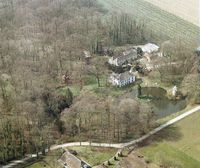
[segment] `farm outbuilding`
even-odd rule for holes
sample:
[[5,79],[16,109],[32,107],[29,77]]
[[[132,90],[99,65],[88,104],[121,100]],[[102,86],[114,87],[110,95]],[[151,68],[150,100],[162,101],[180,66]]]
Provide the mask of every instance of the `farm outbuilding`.
[[83,51],[84,55],[85,61],[87,65],[90,64],[90,60],[92,57],[90,52],[88,51]]
[[200,45],[196,50],[197,55],[200,56]]
[[126,63],[131,63],[132,61],[137,59],[138,57],[137,50],[132,48],[123,52],[122,53],[121,55],[117,55],[110,58],[109,57],[108,63],[111,65],[117,66],[121,66]]
[[159,48],[159,46],[156,46],[158,45],[151,43],[147,43],[149,44],[145,44],[145,45],[140,47],[144,54],[145,53],[149,53],[149,54],[154,52],[158,52]]

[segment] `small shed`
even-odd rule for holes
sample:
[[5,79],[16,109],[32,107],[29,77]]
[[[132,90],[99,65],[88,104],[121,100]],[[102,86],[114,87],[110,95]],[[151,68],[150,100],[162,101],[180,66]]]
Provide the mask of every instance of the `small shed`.
[[83,51],[86,64],[89,65],[90,63],[90,61],[91,57],[92,57],[90,52],[85,50],[86,51]]
[[200,56],[200,45],[196,50],[197,55]]

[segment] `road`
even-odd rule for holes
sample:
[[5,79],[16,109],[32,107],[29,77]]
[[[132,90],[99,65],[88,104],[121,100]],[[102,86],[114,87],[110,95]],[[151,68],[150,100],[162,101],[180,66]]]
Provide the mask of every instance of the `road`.
[[0,168],[2,167],[3,168],[14,168],[15,166],[26,162],[33,158],[36,158],[38,156],[34,154],[32,155],[28,155],[24,158],[20,160],[15,160],[13,161],[9,164],[5,166],[1,166],[0,164]]
[[[105,143],[99,143],[83,142],[79,142],[67,143],[59,145],[55,145],[50,148],[50,150],[54,150],[68,147],[77,146],[85,146],[102,147],[108,147],[120,149],[137,144],[137,143],[141,142],[165,128],[176,123],[181,120],[197,112],[200,112],[200,106],[198,106],[178,116],[162,125],[149,132],[149,133],[143,136],[138,139],[131,141],[127,143],[121,143],[115,144],[109,143],[111,144]],[[11,168],[15,166],[20,163],[22,163],[30,159],[31,157],[32,156],[30,155],[25,158],[21,160],[17,160],[7,165],[2,167],[3,168]],[[36,155],[31,155],[33,156],[35,156]]]
[[186,112],[185,113],[178,116],[164,124],[158,127],[151,131],[147,134],[143,136],[138,139],[131,141],[127,143],[110,144],[106,143],[99,143],[81,142],[82,143],[78,142],[69,143],[58,145],[53,146],[52,145],[51,150],[56,150],[56,149],[69,147],[76,146],[86,146],[103,147],[107,147],[118,148],[118,149],[130,146],[138,143],[141,142],[146,139],[150,137],[150,136],[155,134],[165,128],[176,123],[177,122],[187,117],[200,110],[200,106],[198,106]]

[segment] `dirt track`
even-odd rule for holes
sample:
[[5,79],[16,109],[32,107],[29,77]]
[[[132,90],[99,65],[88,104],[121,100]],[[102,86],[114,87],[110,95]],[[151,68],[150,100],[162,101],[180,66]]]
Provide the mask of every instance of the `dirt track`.
[[[169,120],[169,121],[162,125],[161,125],[140,138],[126,143],[114,144],[100,143],[82,142],[77,142],[67,143],[59,145],[56,145],[52,146],[50,150],[54,150],[68,147],[75,146],[86,146],[103,147],[107,147],[118,148],[120,149],[126,147],[131,146],[143,141],[144,140],[157,133],[163,129],[171,125],[176,123],[181,120],[197,112],[200,112],[200,106],[197,106],[192,109],[178,116],[173,119]],[[28,160],[32,158],[33,156],[35,157],[38,155],[34,154],[30,154],[30,155],[23,159],[19,160],[12,161],[11,163],[5,166],[2,167],[5,168],[11,168],[16,167],[19,163],[23,163]],[[42,154],[41,151],[40,154]]]
[[200,28],[200,4],[199,0],[146,0],[146,1],[151,3],[161,8],[162,9],[174,14],[194,24],[199,26]]

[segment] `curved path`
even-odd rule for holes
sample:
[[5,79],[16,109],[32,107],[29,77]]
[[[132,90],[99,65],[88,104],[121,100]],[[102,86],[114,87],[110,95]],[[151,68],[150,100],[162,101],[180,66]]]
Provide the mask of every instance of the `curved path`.
[[[83,142],[75,142],[58,145],[55,145],[50,148],[50,150],[54,150],[67,147],[78,146],[86,146],[103,147],[108,147],[120,149],[137,144],[137,143],[141,142],[146,139],[162,130],[163,129],[169,126],[174,124],[179,121],[193,114],[193,113],[200,112],[200,106],[197,106],[190,110],[189,110],[186,112],[163,124],[151,131],[147,134],[143,136],[138,139],[125,143],[119,143],[115,144],[109,143],[111,144],[105,143],[101,143]],[[29,155],[25,158],[21,160],[17,160],[7,165],[2,167],[3,168],[10,168],[14,167],[18,164],[22,163],[30,159],[31,158],[36,156],[34,153],[33,155]]]
[[199,111],[200,113],[200,106],[198,106],[178,116],[164,124],[158,127],[151,131],[147,134],[143,136],[138,139],[131,141],[127,143],[119,143],[115,144],[111,143],[112,144],[104,143],[99,143],[81,142],[77,142],[69,143],[58,145],[53,146],[49,149],[51,150],[55,150],[56,149],[68,147],[75,146],[88,146],[101,147],[105,147],[120,148],[118,149],[130,146],[135,144],[141,142],[146,139],[152,135],[156,134],[156,133],[165,128],[189,116],[194,113]]

